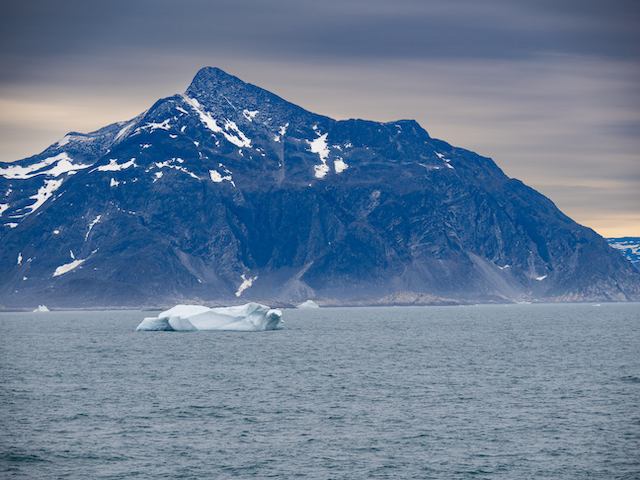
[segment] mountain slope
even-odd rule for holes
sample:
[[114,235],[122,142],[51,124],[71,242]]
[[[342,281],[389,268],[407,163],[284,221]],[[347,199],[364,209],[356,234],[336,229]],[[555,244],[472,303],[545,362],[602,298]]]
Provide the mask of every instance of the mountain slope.
[[230,302],[262,298],[296,301],[318,296],[345,298],[362,295],[385,296],[402,290],[479,301],[552,300],[640,300],[640,274],[599,236],[565,216],[547,198],[504,174],[491,160],[432,138],[413,120],[383,123],[360,120],[337,121],[310,112],[212,67],[200,70],[185,93],[161,100],[135,119],[111,125],[90,134],[71,133],[39,155],[0,168],[0,242],[0,303],[9,306],[43,303],[62,306],[141,305],[185,300]]

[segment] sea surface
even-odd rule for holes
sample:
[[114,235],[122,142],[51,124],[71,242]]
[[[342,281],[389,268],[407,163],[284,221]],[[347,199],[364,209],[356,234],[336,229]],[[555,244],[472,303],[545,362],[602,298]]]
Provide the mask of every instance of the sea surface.
[[136,325],[155,312],[127,311],[23,313],[0,313],[0,478],[49,479],[203,479],[207,478],[362,479],[640,479],[640,304],[582,304],[445,307],[343,308],[284,310],[285,329],[265,332],[134,332]]

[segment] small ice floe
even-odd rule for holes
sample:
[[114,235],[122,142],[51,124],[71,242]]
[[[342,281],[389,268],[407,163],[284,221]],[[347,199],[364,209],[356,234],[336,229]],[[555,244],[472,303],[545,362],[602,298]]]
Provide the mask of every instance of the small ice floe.
[[50,310],[44,305],[40,305],[32,312],[49,312]]
[[271,309],[267,306],[252,302],[241,306],[214,308],[195,305],[178,305],[169,310],[161,313],[156,317],[145,318],[136,330],[141,331],[186,331],[209,330],[242,331],[256,331],[275,330],[283,328],[282,312],[277,309]]
[[296,308],[320,308],[318,304],[311,300],[308,300],[299,305],[298,304]]

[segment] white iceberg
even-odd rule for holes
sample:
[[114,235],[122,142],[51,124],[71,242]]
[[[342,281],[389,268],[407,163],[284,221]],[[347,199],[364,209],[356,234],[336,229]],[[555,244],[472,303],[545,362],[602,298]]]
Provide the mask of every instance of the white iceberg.
[[44,305],[40,305],[32,312],[49,312],[50,310]]
[[311,300],[308,300],[299,305],[298,304],[296,308],[320,308],[318,304]]
[[281,310],[271,309],[267,306],[251,302],[241,306],[218,308],[211,308],[195,305],[178,305],[161,313],[157,317],[145,318],[136,330],[141,331],[186,331],[209,330],[244,331],[260,331],[281,329],[284,323]]

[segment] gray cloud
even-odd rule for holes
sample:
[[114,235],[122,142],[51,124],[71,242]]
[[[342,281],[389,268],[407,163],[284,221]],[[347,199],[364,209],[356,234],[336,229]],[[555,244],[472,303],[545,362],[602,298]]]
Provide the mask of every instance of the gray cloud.
[[73,1],[49,2],[28,0],[3,2],[0,24],[3,61],[19,58],[39,59],[59,55],[100,53],[123,53],[132,47],[145,50],[185,50],[195,54],[225,51],[245,55],[268,55],[273,57],[362,58],[521,58],[550,52],[637,59],[640,55],[640,8],[637,1],[616,0],[608,3],[591,0],[536,1],[510,0],[454,0],[429,2],[409,0],[304,1],[282,0],[267,2],[259,0],[213,1],[196,0],[178,1],[145,0],[98,2]]
[[[36,153],[71,130],[88,131],[135,116],[161,97],[183,91],[199,67],[212,64],[313,111],[337,118],[357,117],[385,121],[414,117],[434,136],[494,158],[505,172],[548,194],[567,214],[605,234],[640,234],[640,205],[634,191],[638,191],[640,139],[640,4],[635,0],[434,0],[272,0],[172,0],[112,0],[108,2],[5,0],[0,6],[0,160],[8,161]],[[607,220],[617,207],[618,231]]]

